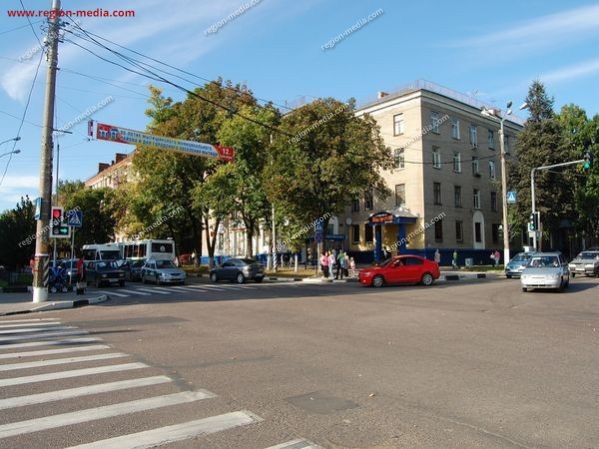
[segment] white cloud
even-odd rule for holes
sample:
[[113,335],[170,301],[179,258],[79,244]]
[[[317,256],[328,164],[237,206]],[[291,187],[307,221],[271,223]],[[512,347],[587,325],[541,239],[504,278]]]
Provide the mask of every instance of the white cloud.
[[564,11],[540,17],[515,25],[510,28],[499,26],[497,31],[492,32],[464,39],[455,43],[454,46],[461,47],[480,47],[494,52],[498,51],[519,52],[536,48],[550,47],[556,44],[563,44],[569,41],[586,39],[591,35],[599,35],[599,5],[592,5]]
[[556,83],[581,78],[592,75],[597,72],[599,72],[599,58],[589,60],[572,65],[571,65],[543,74],[539,78],[546,83]]
[[35,189],[39,188],[39,177],[35,176],[25,176],[11,175],[7,175],[4,179],[1,188],[2,190],[25,189]]

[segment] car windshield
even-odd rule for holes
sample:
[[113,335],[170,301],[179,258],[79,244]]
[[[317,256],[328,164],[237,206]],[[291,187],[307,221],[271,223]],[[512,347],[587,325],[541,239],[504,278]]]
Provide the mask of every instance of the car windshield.
[[175,268],[174,264],[169,260],[157,260],[156,263],[156,267],[160,269],[173,268]]
[[590,259],[599,258],[599,252],[583,252],[578,255],[578,258],[583,259]]
[[557,256],[536,256],[532,257],[527,266],[528,267],[533,268],[560,267],[559,259]]
[[244,258],[245,259],[240,259],[242,262],[248,265],[254,264],[256,261],[252,259]]
[[100,261],[96,263],[96,268],[100,270],[105,269],[117,269],[118,267],[117,263],[113,261]]
[[133,267],[137,268],[138,267],[142,267],[144,265],[145,261],[143,260],[139,260],[131,262],[130,266]]
[[522,262],[526,261],[530,259],[530,255],[524,254],[518,254],[511,260],[514,262]]
[[103,250],[105,251],[100,251],[100,258],[103,260],[118,260],[120,257],[120,251],[116,250]]

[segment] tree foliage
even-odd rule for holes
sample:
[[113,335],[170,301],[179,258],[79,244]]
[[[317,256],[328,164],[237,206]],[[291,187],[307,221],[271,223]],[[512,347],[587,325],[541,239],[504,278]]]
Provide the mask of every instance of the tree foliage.
[[35,207],[27,195],[19,201],[14,209],[8,210],[0,214],[0,265],[14,269],[20,268],[28,265],[30,259],[34,253],[35,245],[36,223],[34,219]]

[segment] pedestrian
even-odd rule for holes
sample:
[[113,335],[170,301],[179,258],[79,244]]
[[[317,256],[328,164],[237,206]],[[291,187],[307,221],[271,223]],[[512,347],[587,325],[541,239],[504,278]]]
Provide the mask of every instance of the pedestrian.
[[352,257],[350,257],[349,260],[349,267],[351,275],[351,277],[355,277],[356,275],[356,266],[355,259]]
[[196,249],[194,249],[191,255],[191,258],[193,266],[197,266],[197,254],[195,250]]
[[329,253],[329,268],[331,279],[334,275],[334,273],[336,269],[337,265],[336,251],[334,250]]
[[323,275],[323,277],[328,278],[329,272],[329,258],[327,252],[323,251],[320,262],[321,264],[321,268]]
[[441,257],[439,249],[436,249],[435,253],[434,254],[434,261],[439,265],[440,265]]
[[458,254],[457,250],[454,250],[452,260],[452,267],[455,269],[459,269],[458,260]]
[[500,262],[501,256],[500,252],[497,250],[496,249],[494,255],[495,267],[497,267],[498,266]]
[[347,277],[348,275],[348,257],[345,251],[341,251],[340,256],[339,262],[340,270],[340,277],[342,280],[344,276]]

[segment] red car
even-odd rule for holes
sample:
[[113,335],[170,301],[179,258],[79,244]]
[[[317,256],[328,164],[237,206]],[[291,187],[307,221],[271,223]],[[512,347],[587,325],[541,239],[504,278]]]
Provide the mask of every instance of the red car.
[[368,286],[379,287],[390,284],[414,283],[420,283],[426,286],[430,286],[434,281],[440,277],[440,271],[437,263],[416,255],[403,255],[396,256],[386,261],[381,265],[360,270],[359,275],[359,280],[361,284]]

